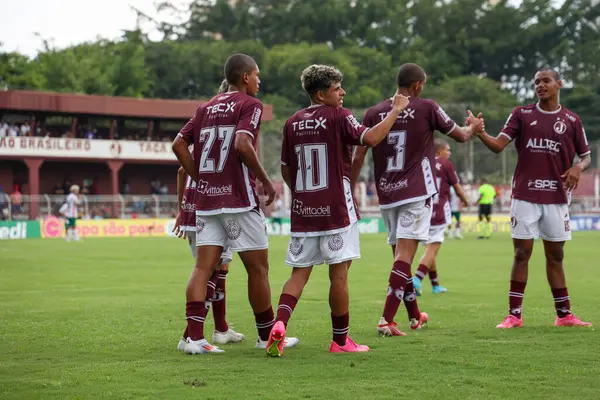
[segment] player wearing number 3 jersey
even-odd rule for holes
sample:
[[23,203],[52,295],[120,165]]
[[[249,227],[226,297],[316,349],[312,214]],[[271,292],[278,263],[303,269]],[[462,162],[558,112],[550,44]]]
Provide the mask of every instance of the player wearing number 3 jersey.
[[[437,130],[459,142],[467,141],[473,133],[483,129],[483,121],[475,118],[470,127],[458,127],[440,106],[431,100],[418,98],[426,82],[426,75],[423,69],[415,64],[405,64],[400,67],[397,77],[397,92],[410,98],[408,106],[398,117],[386,139],[373,149],[374,169],[378,196],[382,214],[388,233],[388,242],[394,249],[395,258],[389,281],[389,286],[383,314],[378,326],[378,333],[387,336],[404,336],[395,323],[394,318],[401,301],[405,301],[411,329],[419,329],[428,319],[427,314],[419,311],[412,282],[411,267],[419,242],[428,240],[431,215],[431,199],[438,191],[435,180],[434,161],[435,157],[434,140],[434,131]],[[373,126],[383,119],[391,106],[391,100],[388,99],[369,109],[366,113],[364,120],[365,126]],[[352,183],[356,183],[367,149],[359,147],[356,151],[352,167]]]
[[284,286],[277,311],[277,322],[273,328],[266,353],[271,356],[281,356],[283,351],[282,341],[286,334],[286,326],[315,265],[328,264],[331,283],[329,296],[333,334],[329,352],[362,352],[370,350],[367,346],[358,345],[348,336],[349,324],[349,299],[347,278],[350,261],[360,257],[357,215],[350,189],[352,146],[357,145],[375,146],[386,137],[393,123],[409,101],[404,95],[395,97],[381,122],[369,129],[358,122],[349,110],[342,107],[345,92],[341,85],[342,73],[333,67],[322,65],[312,65],[304,70],[301,76],[302,86],[311,98],[311,106],[295,113],[285,124],[281,155],[282,175],[292,194],[291,234],[286,261],[293,268],[291,276]]

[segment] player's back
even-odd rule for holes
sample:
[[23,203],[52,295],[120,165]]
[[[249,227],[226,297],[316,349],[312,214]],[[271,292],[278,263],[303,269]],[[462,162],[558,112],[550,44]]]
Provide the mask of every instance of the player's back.
[[78,209],[79,199],[77,195],[73,193],[70,193],[67,197],[66,201],[67,207],[66,213],[67,217],[72,218],[76,218],[78,214]]
[[435,169],[436,181],[438,189],[438,193],[433,198],[433,204],[431,224],[432,226],[443,225],[450,223],[451,203],[450,205],[451,190],[452,186],[459,182],[458,176],[452,163],[447,159],[436,157],[435,160]]
[[[378,195],[381,208],[390,208],[427,199],[434,195],[437,191],[434,179],[433,165],[435,153],[433,131],[438,130],[445,134],[450,133],[456,125],[447,115],[441,107],[431,100],[411,97],[407,108],[400,114],[386,139],[373,149],[374,169]],[[366,114],[364,123],[368,126],[373,126],[385,118],[392,106],[392,100],[388,99],[369,109]]]
[[292,193],[291,227],[292,235],[301,236],[314,236],[344,231],[357,220],[350,188],[350,173],[351,155],[348,150],[349,146],[362,144],[362,137],[367,129],[360,124],[347,109],[342,108],[338,109],[322,105],[317,105],[297,111],[285,124],[282,148],[282,164],[290,166]]
[[189,143],[194,143],[194,160],[198,173],[196,196],[196,209],[199,215],[211,215],[242,212],[257,208],[258,200],[255,191],[255,181],[254,177],[235,152],[234,143],[236,134],[249,134],[255,148],[262,114],[262,104],[258,99],[239,92],[228,92],[214,97],[199,107],[194,116],[179,133]]

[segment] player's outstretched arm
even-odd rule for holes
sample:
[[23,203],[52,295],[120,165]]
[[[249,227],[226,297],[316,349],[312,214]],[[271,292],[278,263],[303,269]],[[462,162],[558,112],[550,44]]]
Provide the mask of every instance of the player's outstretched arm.
[[468,141],[473,135],[477,135],[485,130],[485,126],[484,121],[481,117],[483,113],[479,113],[478,117],[476,119],[470,110],[468,110],[468,116],[464,127],[457,126],[447,135],[451,138],[460,143],[464,143]]
[[502,152],[505,148],[511,141],[508,135],[500,134],[496,137],[491,136],[485,131],[477,135],[486,147],[496,154]]
[[457,183],[451,186],[454,188],[456,194],[461,201],[463,206],[465,207],[469,207],[469,202],[465,193],[460,183]]
[[262,167],[252,143],[252,137],[248,134],[244,132],[236,133],[234,148],[242,161],[255,177],[262,182],[265,193],[268,197],[265,203],[267,206],[271,204],[275,197],[276,191],[264,168]]
[[175,139],[172,145],[172,149],[178,160],[185,171],[194,181],[197,181],[197,172],[195,169],[193,157],[188,149],[188,144],[182,137],[178,135]]
[[362,146],[356,146],[354,152],[352,161],[351,172],[351,183],[352,193],[354,193],[355,186],[359,178],[361,169],[364,163],[365,158],[369,148]]
[[396,121],[399,115],[407,106],[409,102],[409,98],[397,93],[394,97],[392,105],[392,109],[383,120],[366,132],[362,140],[363,145],[370,147],[374,147],[378,144],[385,138]]

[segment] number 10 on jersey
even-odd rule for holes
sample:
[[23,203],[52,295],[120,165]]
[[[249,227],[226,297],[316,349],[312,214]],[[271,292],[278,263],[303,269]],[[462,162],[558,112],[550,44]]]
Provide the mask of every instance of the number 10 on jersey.
[[295,188],[295,192],[306,192],[323,190],[328,187],[327,160],[327,146],[324,142],[319,144],[299,144],[293,147],[298,161],[298,167]]

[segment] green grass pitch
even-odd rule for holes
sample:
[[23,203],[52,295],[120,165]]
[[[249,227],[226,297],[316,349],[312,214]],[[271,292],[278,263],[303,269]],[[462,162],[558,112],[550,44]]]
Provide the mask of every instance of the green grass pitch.
[[[402,338],[378,338],[375,329],[382,311],[392,258],[383,235],[361,236],[362,259],[355,262],[350,271],[351,315],[350,335],[359,343],[371,345],[372,351],[366,354],[328,354],[331,328],[327,298],[328,284],[326,267],[316,268],[289,324],[288,334],[302,339],[297,348],[287,350],[283,359],[268,359],[263,352],[254,348],[256,333],[246,290],[246,274],[238,258],[233,262],[227,283],[228,318],[234,329],[247,335],[245,343],[224,346],[225,354],[185,356],[174,349],[184,328],[185,285],[193,264],[185,241],[172,238],[90,239],[80,243],[67,243],[61,240],[29,240],[0,243],[0,399],[202,399],[297,399],[500,398],[600,398],[600,338],[595,328],[554,328],[553,300],[545,277],[542,245],[536,243],[524,305],[524,329],[503,331],[493,328],[507,313],[507,290],[513,250],[508,235],[496,235],[489,241],[478,241],[471,236],[462,241],[448,241],[441,250],[438,262],[441,283],[450,289],[450,293],[432,296],[429,282],[424,283],[425,295],[419,298],[421,309],[430,313],[429,327]],[[577,315],[600,326],[599,233],[575,233],[573,242],[567,243],[565,265],[573,310]],[[274,306],[290,270],[284,264],[287,237],[270,238],[271,283]],[[403,304],[396,321],[408,332]],[[209,313],[207,331],[212,333],[212,317]]]

